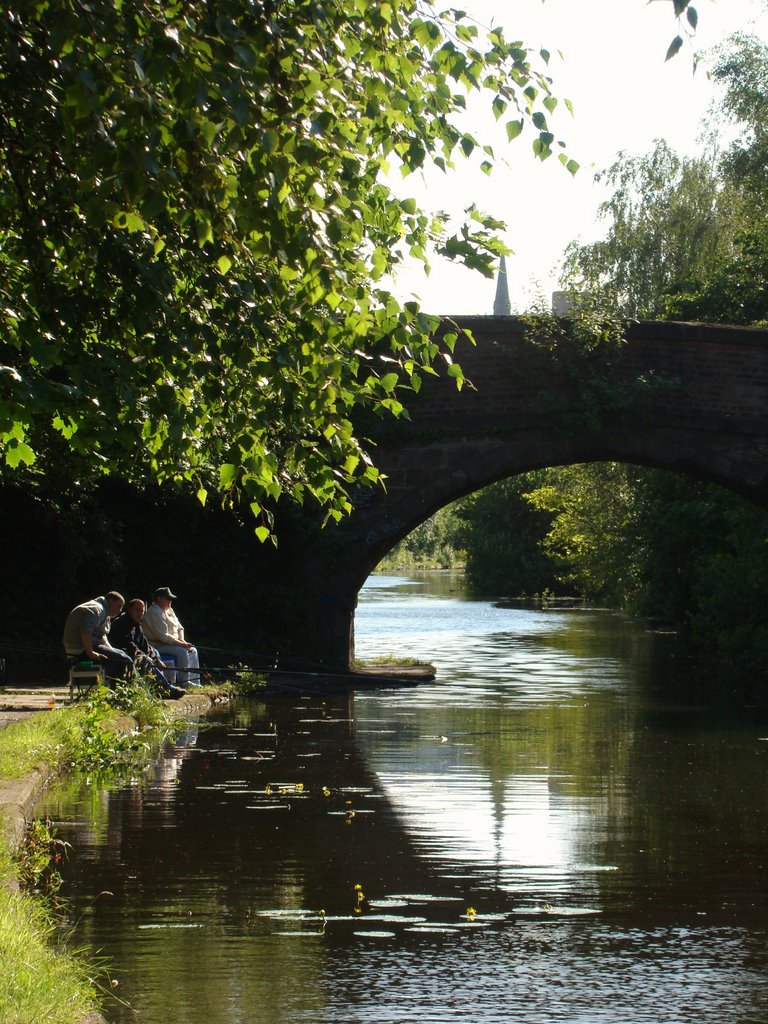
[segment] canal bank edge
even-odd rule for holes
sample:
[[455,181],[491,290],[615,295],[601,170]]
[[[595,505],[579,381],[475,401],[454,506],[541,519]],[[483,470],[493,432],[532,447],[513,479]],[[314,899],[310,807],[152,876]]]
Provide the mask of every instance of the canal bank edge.
[[[13,780],[0,780],[0,834],[14,852],[19,849],[24,838],[35,805],[46,785],[62,772],[49,765],[42,763],[22,778]],[[163,701],[180,719],[206,713],[222,700],[222,694],[205,692],[188,694],[176,701]],[[121,716],[107,723],[106,728],[120,735],[130,735],[140,730],[136,719],[130,716]],[[107,1024],[100,1013],[92,1013],[81,1019],[79,1024]],[[56,711],[40,711],[35,714],[50,714]],[[18,884],[12,881],[8,884],[13,888],[18,888]]]

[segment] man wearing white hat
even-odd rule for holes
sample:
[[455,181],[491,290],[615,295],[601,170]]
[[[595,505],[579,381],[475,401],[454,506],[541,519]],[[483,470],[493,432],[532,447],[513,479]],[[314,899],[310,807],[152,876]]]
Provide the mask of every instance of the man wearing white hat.
[[176,597],[167,586],[155,589],[153,602],[147,610],[141,623],[142,630],[147,639],[157,650],[161,656],[174,657],[177,670],[176,685],[183,687],[200,685],[198,652],[194,646],[186,640],[183,627],[171,606]]

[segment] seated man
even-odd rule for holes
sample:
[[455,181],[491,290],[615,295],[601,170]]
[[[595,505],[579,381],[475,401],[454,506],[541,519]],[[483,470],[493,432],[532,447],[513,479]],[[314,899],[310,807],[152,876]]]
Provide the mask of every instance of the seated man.
[[127,603],[123,612],[113,623],[110,630],[110,639],[113,646],[124,651],[132,657],[135,667],[138,672],[149,676],[164,694],[174,700],[184,696],[184,690],[170,684],[163,673],[165,667],[161,662],[159,653],[149,644],[141,628],[141,622],[145,612],[145,605],[142,600],[135,598]]
[[177,683],[183,686],[199,686],[199,663],[197,649],[185,639],[184,629],[171,606],[172,601],[176,599],[168,587],[162,587],[155,590],[153,602],[147,610],[142,623],[142,629],[147,639],[161,655],[173,656],[178,670]]
[[104,665],[107,677],[111,679],[124,679],[128,677],[133,667],[133,660],[127,653],[112,646],[107,639],[109,633],[111,621],[119,615],[124,605],[124,598],[117,592],[111,591],[104,597],[99,597],[77,606],[69,613],[64,627],[63,644],[67,655],[75,659],[88,658],[95,663]]

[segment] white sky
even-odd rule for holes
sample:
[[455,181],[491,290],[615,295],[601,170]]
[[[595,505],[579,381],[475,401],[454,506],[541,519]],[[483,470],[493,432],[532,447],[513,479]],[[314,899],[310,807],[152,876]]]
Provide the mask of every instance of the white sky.
[[[481,25],[503,24],[506,39],[520,39],[530,48],[546,47],[552,54],[549,70],[555,95],[573,101],[575,118],[560,104],[549,126],[567,145],[567,152],[582,165],[574,179],[553,156],[543,163],[533,158],[529,139],[522,136],[508,145],[503,130],[504,116],[496,127],[492,115],[475,114],[466,127],[484,142],[492,132],[496,157],[505,156],[510,166],[498,166],[489,178],[470,164],[446,176],[436,171],[390,183],[402,195],[414,196],[425,209],[444,209],[457,216],[472,202],[507,223],[504,239],[516,254],[506,259],[513,313],[527,308],[538,295],[548,298],[557,285],[557,266],[567,243],[576,238],[590,242],[604,233],[594,214],[603,193],[593,180],[594,172],[611,164],[620,149],[637,155],[649,152],[655,138],[664,138],[680,153],[691,154],[716,89],[707,76],[706,52],[737,30],[749,30],[768,40],[768,4],[761,0],[692,0],[699,14],[698,32],[673,60],[665,63],[666,48],[679,30],[669,0],[468,0],[464,7]],[[491,314],[496,283],[463,268],[436,261],[428,278],[419,263],[400,272],[394,290],[402,301],[416,294],[427,311],[444,314]],[[693,52],[703,55],[695,75],[692,70]]]

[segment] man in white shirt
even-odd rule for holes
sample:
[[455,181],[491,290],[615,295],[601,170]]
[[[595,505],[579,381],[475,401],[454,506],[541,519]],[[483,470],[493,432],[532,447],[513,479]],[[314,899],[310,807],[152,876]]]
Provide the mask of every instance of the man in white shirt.
[[141,623],[142,630],[147,639],[157,650],[161,656],[173,656],[177,670],[176,686],[200,686],[198,652],[192,644],[186,641],[183,627],[171,606],[176,598],[168,587],[161,587],[155,590],[152,603],[147,610]]

